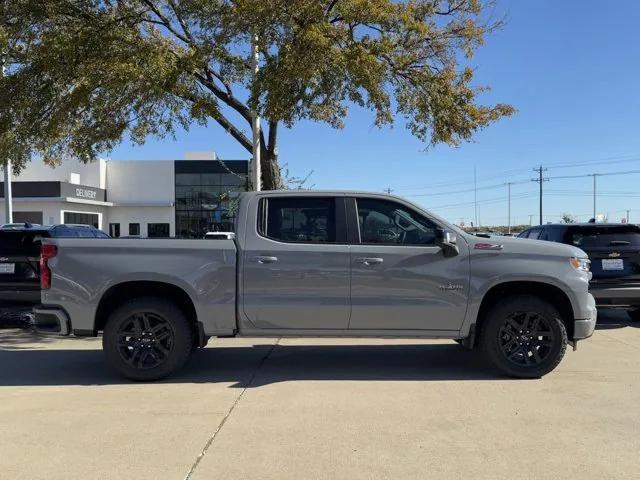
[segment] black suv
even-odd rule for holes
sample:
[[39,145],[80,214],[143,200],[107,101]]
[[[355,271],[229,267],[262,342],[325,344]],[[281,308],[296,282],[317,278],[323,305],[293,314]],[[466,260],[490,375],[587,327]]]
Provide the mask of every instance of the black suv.
[[627,309],[632,319],[640,321],[640,226],[631,224],[607,224],[588,223],[584,224],[550,224],[533,227],[522,232],[518,237],[552,241],[576,246],[586,252],[590,258],[593,277],[590,284],[590,290],[599,307],[611,307]]
[[40,303],[40,292],[39,263],[41,239],[55,237],[110,238],[107,234],[92,226],[82,225],[59,225],[45,226],[26,224],[21,225],[11,224],[0,227],[0,310],[5,311],[13,307],[30,306]]

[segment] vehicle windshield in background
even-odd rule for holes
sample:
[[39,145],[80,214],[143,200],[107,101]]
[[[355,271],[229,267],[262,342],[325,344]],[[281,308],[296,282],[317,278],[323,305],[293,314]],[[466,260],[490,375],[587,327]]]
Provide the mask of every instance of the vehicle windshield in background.
[[569,236],[567,243],[574,245],[580,248],[585,249],[604,247],[636,247],[640,248],[640,228],[634,225],[625,226],[589,227],[582,227],[569,230],[567,234]]
[[21,256],[38,257],[40,253],[41,240],[50,236],[47,231],[1,230],[0,233],[0,254],[3,256]]

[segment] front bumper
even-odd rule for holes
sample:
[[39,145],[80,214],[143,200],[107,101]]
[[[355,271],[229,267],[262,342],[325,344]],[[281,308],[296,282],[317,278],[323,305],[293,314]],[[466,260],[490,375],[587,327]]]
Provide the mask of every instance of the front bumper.
[[40,333],[55,334],[65,336],[70,334],[71,330],[69,317],[64,310],[57,308],[36,307],[34,310],[34,319],[33,321],[35,330]]
[[596,301],[592,295],[588,295],[587,304],[583,312],[587,313],[586,318],[574,319],[573,340],[579,340],[591,337],[596,327],[597,316]]
[[589,290],[596,300],[597,305],[603,307],[616,307],[621,308],[632,307],[636,307],[640,306],[640,287],[635,284],[632,286],[602,286],[591,284]]

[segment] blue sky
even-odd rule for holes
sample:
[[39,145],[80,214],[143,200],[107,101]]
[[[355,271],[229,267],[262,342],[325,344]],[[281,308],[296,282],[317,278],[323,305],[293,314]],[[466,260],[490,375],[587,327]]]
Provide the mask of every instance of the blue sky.
[[[542,164],[551,180],[544,183],[544,221],[557,221],[563,212],[577,214],[580,220],[588,220],[593,209],[592,177],[561,179],[556,177],[639,170],[638,173],[597,177],[597,211],[618,222],[629,208],[631,222],[640,222],[640,71],[640,1],[621,0],[616,3],[573,0],[499,0],[495,14],[507,14],[507,26],[490,36],[472,61],[477,70],[476,83],[490,85],[492,90],[482,98],[488,102],[507,102],[517,107],[518,113],[485,129],[472,142],[456,148],[441,146],[428,150],[402,126],[380,129],[373,126],[373,113],[352,108],[344,130],[334,130],[324,124],[302,122],[290,130],[282,129],[279,146],[280,158],[293,175],[304,176],[313,170],[309,183],[316,188],[334,188],[379,191],[389,188],[457,223],[474,221],[473,189],[474,167],[477,172],[479,221],[483,225],[507,224],[507,181],[518,182],[512,185],[512,224],[537,222],[538,208],[537,184],[526,180],[535,177],[532,167]],[[151,140],[140,148],[125,142],[108,156],[114,159],[158,159],[183,158],[186,151],[213,150],[223,159],[248,158],[246,151],[216,125],[178,133],[177,139]]]

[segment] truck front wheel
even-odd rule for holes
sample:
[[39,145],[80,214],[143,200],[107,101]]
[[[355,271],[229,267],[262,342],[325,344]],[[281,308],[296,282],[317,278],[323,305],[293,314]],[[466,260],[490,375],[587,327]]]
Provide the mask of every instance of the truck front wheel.
[[538,378],[552,371],[561,361],[565,353],[568,341],[566,329],[558,310],[552,305],[535,296],[525,295],[519,295],[506,298],[493,306],[489,311],[480,327],[479,346],[485,358],[501,372],[516,378]]
[[108,318],[103,334],[103,348],[108,364],[126,378],[138,381],[150,381],[166,377],[183,366],[189,357],[194,343],[193,332],[183,312],[174,304],[162,298],[146,297],[131,300],[116,309]]

